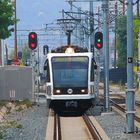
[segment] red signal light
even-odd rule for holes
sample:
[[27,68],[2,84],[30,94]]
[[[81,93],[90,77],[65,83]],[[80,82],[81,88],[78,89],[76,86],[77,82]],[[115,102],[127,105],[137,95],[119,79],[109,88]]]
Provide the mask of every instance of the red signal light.
[[35,38],[35,34],[30,34],[30,36],[33,40]]
[[95,44],[96,48],[100,49],[102,47],[101,43],[97,43]]
[[35,43],[31,43],[31,48],[35,48],[36,47]]
[[37,34],[34,32],[30,32],[28,36],[28,38],[29,48],[33,50],[36,49],[37,45]]

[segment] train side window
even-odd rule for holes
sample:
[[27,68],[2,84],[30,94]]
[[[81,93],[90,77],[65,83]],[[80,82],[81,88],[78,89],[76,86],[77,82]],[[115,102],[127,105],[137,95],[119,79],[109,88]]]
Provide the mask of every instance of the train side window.
[[46,74],[46,78],[47,82],[50,82],[50,70],[48,61],[47,59],[44,66],[44,70]]
[[90,76],[91,81],[94,81],[94,60],[92,60],[91,65],[91,78]]
[[47,63],[47,82],[50,82],[50,70],[48,60]]

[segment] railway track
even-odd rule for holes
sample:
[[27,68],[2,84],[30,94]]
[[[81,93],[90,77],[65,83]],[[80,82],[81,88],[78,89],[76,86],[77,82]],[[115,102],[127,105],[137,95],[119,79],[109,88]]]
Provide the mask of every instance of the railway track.
[[[104,131],[100,128],[99,130],[99,124],[97,129],[96,127],[97,125],[97,121],[94,125],[95,119],[93,122],[92,117],[92,116],[89,117],[88,115],[84,114],[83,116],[73,117],[61,117],[57,114],[54,114],[53,125],[54,126],[51,137],[47,135],[46,134],[46,139],[53,140],[86,140],[107,140],[109,139],[105,133],[106,132],[101,132],[101,130]],[[52,125],[51,124],[51,128],[46,128],[48,129],[52,129]],[[50,130],[49,133],[48,131],[49,135],[50,135]]]
[[93,124],[89,117],[85,114],[81,117],[83,117],[83,119],[85,122],[94,140],[103,140],[101,136],[94,125]]
[[[110,102],[118,109],[124,113],[125,113],[126,109],[125,111],[125,107],[120,105],[111,99],[110,98]],[[135,122],[136,120],[139,124],[140,122],[140,116],[139,118],[136,114],[135,116]],[[139,109],[140,109],[140,108],[139,107]]]
[[62,140],[61,135],[61,129],[60,120],[60,116],[57,114],[55,114],[54,117],[54,131],[53,140]]
[[[123,113],[125,113],[126,109],[125,108],[125,97],[123,95],[117,94],[110,94],[110,99],[109,99],[111,104],[116,108],[122,112]],[[135,120],[136,122],[140,123],[140,116],[139,118],[140,114],[140,102],[136,101],[135,103],[136,107],[136,111]],[[100,95],[101,101],[103,99],[103,95]]]

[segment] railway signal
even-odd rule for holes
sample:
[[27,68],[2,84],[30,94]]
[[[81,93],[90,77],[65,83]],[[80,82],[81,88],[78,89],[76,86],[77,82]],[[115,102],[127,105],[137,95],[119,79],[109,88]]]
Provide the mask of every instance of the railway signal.
[[48,45],[44,45],[43,48],[43,54],[46,55],[47,55],[48,51],[49,53],[49,49]]
[[28,36],[28,38],[29,48],[33,50],[36,49],[37,45],[37,34],[34,32],[30,32]]
[[103,46],[103,33],[101,32],[96,32],[95,35],[95,45],[96,49],[101,49]]

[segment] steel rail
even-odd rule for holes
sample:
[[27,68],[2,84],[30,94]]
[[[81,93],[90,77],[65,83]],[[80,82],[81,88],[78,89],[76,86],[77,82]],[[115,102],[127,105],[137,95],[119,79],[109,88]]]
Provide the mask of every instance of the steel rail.
[[53,140],[61,140],[61,131],[60,118],[58,114],[55,114],[54,117],[54,131]]
[[[110,102],[112,102],[116,108],[117,108],[123,112],[125,113],[125,111],[126,111],[124,107],[122,107],[116,103],[116,102],[111,99],[110,98]],[[134,119],[138,122],[140,123],[140,117],[136,116],[134,116]]]
[[[139,107],[140,107],[140,102],[139,101],[135,101],[136,106]],[[118,94],[115,95],[118,96],[122,98],[123,99],[124,99],[126,98],[122,95]]]
[[91,134],[94,140],[103,140],[96,128],[93,124],[89,118],[85,113],[83,116],[82,116]]

